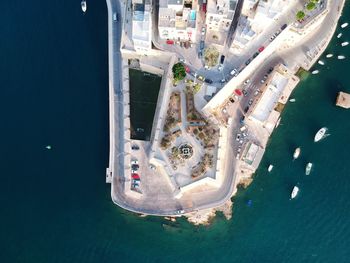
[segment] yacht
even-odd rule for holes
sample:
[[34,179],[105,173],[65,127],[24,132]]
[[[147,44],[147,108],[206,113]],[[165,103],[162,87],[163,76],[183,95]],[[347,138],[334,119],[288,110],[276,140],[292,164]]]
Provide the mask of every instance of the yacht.
[[297,99],[293,98],[289,100],[291,102],[295,102],[296,100]]
[[310,73],[314,74],[318,74],[319,72],[319,70],[315,70]]
[[330,58],[333,57],[333,54],[328,54],[327,53],[326,58]]
[[298,158],[300,154],[301,150],[299,146],[298,148],[296,148],[294,152],[293,157],[294,160]]
[[299,188],[296,186],[294,186],[291,194],[291,199],[294,199],[297,195],[299,191]]
[[310,174],[313,164],[310,162],[308,163],[307,164],[305,170],[305,174],[308,175]]
[[86,0],[82,0],[81,3],[81,8],[84,13],[87,11],[87,5]]
[[315,142],[317,142],[324,138],[326,135],[327,129],[326,127],[322,127],[322,128],[318,130],[319,131],[315,134],[314,141]]
[[347,42],[343,42],[342,41],[341,46],[343,46],[343,47],[348,45],[350,43],[346,41]]
[[342,33],[339,33],[337,36],[338,40],[342,35]]
[[269,165],[268,170],[268,172],[271,172],[274,166],[273,165]]
[[323,65],[324,65],[324,63],[321,59],[320,61],[319,59],[318,64]]
[[348,23],[343,23],[341,26],[341,28],[344,28],[348,26]]
[[46,148],[46,149],[50,150],[52,148],[51,145],[47,145]]
[[341,55],[340,54],[337,58],[340,60],[345,59],[345,56]]

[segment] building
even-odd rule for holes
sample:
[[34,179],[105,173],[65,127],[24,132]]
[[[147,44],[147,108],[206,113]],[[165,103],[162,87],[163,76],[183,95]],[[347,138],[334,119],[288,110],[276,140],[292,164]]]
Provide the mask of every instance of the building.
[[245,164],[249,165],[251,170],[254,171],[257,169],[262,158],[265,150],[262,147],[255,144],[251,142],[249,142],[246,146],[244,151],[242,155],[242,160]]
[[207,5],[207,9],[206,22],[207,30],[206,41],[212,43],[222,45],[225,43],[228,32],[229,32],[234,15],[237,4],[237,0],[209,0]]
[[145,52],[151,49],[151,41],[152,29],[151,12],[150,14],[151,7],[150,0],[133,0],[132,3],[133,8],[132,17],[132,38],[134,45],[135,50],[138,52]]
[[194,43],[196,42],[196,32],[197,2],[193,2],[192,0],[160,0],[159,5],[159,15],[158,24],[159,36],[161,39],[172,40],[183,42],[187,42],[188,41]]

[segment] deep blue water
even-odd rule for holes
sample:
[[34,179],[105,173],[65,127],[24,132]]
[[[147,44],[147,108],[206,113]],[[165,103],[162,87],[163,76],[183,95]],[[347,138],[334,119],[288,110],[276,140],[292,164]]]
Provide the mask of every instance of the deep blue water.
[[[108,97],[107,14],[105,1],[89,0],[87,15],[80,12],[80,1],[63,0],[41,1],[4,0],[0,2],[0,83],[1,87],[0,106],[0,177],[1,181],[0,248],[1,262],[238,262],[349,262],[350,174],[349,149],[350,112],[334,106],[337,91],[342,90],[350,92],[349,61],[326,60],[326,66],[316,66],[322,73],[307,77],[294,92],[296,102],[286,106],[280,126],[273,135],[262,163],[251,186],[246,190],[241,190],[235,198],[234,217],[228,222],[219,215],[209,227],[195,227],[182,220],[174,227],[164,227],[165,220],[156,217],[140,218],[113,205],[110,199],[110,186],[105,184],[105,169],[108,164]],[[326,125],[332,135],[316,145],[312,141],[315,131]],[[350,47],[341,48],[339,39],[333,39],[328,51],[350,57]],[[290,190],[294,184],[300,185],[300,194],[296,200],[289,201]],[[304,167],[309,160],[315,164],[311,176],[304,176]],[[298,145],[302,150],[301,157],[292,163],[292,153]],[[345,28],[343,39],[350,40],[350,28]],[[266,169],[270,162],[276,166],[269,176]],[[342,23],[350,14],[350,8],[347,8]],[[250,208],[245,204],[250,198],[254,202]],[[49,151],[44,148],[49,143],[53,148]]]

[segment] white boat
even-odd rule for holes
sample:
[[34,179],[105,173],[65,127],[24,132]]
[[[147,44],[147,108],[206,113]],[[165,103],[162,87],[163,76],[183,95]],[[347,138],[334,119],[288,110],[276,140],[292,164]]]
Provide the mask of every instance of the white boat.
[[294,199],[297,195],[299,191],[299,188],[296,186],[294,186],[291,194],[291,199]]
[[280,117],[277,121],[276,126],[277,128],[280,124],[281,119]]
[[341,46],[343,46],[343,47],[348,45],[350,43],[346,41],[347,42],[343,42],[342,41]]
[[342,35],[342,33],[339,33],[337,36],[338,40]]
[[84,13],[87,11],[87,5],[86,0],[82,0],[81,3],[81,8]]
[[340,60],[346,59],[345,58],[345,56],[341,55],[340,54],[337,58]]
[[319,141],[325,137],[326,137],[326,133],[328,129],[326,127],[322,127],[322,128],[318,130],[319,131],[315,134],[314,141],[314,142],[318,142]]
[[274,166],[273,165],[269,165],[268,170],[268,172],[271,172]]
[[319,70],[315,70],[310,73],[314,74],[318,74],[319,72]]
[[46,149],[50,150],[52,148],[51,145],[47,145],[46,148]]
[[327,53],[326,58],[330,58],[333,57],[333,54],[328,54]]
[[305,170],[305,174],[308,175],[310,174],[313,164],[309,162],[310,163],[307,163]]
[[289,100],[291,102],[295,102],[296,100],[297,99],[293,98]]
[[341,28],[344,28],[348,26],[348,23],[343,23],[341,26]]
[[298,158],[300,155],[301,150],[299,146],[298,148],[296,148],[294,152],[293,157],[294,160]]
[[318,64],[322,65],[326,64],[321,60],[320,61],[319,59]]

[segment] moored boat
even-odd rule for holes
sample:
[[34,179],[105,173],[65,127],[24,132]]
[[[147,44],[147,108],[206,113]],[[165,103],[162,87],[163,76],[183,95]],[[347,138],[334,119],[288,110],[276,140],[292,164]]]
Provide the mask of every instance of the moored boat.
[[339,33],[337,36],[337,38],[340,38],[342,35],[342,33]]
[[307,164],[305,170],[305,174],[308,175],[310,174],[313,164],[310,162],[308,163]]
[[344,28],[348,26],[348,23],[343,23],[341,26],[341,28]]
[[81,8],[84,13],[87,11],[87,5],[86,0],[82,0],[81,3]]
[[326,58],[330,58],[333,57],[333,54],[329,53],[331,54],[327,54],[326,57]]
[[343,47],[348,45],[350,43],[346,41],[344,42],[343,43],[342,41],[341,46],[343,46]]
[[295,102],[296,100],[297,99],[293,98],[289,100],[291,102]]
[[345,56],[341,55],[340,54],[337,58],[340,60],[345,59]]
[[296,148],[294,152],[293,157],[294,160],[298,158],[300,155],[301,150],[299,146],[298,148]]
[[299,188],[296,186],[294,186],[292,191],[291,194],[291,199],[294,199],[297,195],[299,191]]
[[271,172],[274,166],[270,164],[268,168],[268,172]]
[[50,150],[52,148],[51,145],[47,145],[46,148],[46,149]]
[[310,73],[314,74],[318,74],[319,72],[319,70],[315,70]]
[[324,138],[326,135],[327,129],[326,127],[322,127],[322,128],[318,130],[319,131],[315,134],[314,141],[315,142],[317,142]]
[[318,64],[322,65],[326,64],[321,60],[320,61],[319,59]]

